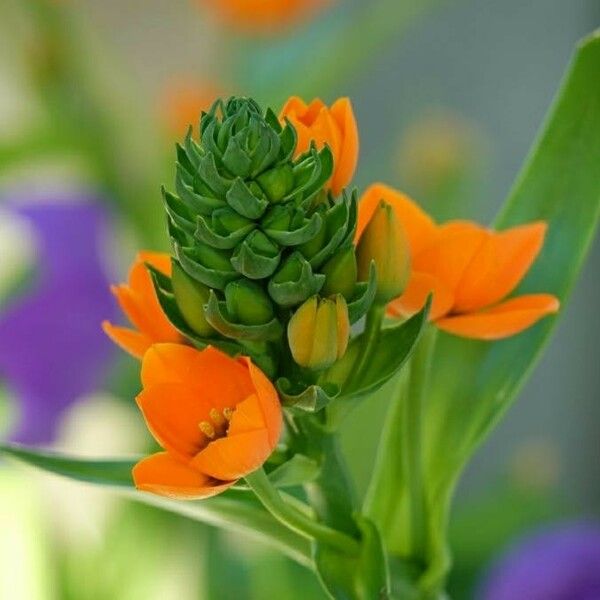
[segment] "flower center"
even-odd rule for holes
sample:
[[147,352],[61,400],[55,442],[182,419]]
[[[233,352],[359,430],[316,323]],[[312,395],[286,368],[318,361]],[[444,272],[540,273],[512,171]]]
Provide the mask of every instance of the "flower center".
[[227,434],[229,423],[233,414],[233,408],[225,407],[221,412],[214,407],[209,412],[209,416],[210,420],[201,421],[198,426],[202,433],[211,440],[214,440],[223,437]]

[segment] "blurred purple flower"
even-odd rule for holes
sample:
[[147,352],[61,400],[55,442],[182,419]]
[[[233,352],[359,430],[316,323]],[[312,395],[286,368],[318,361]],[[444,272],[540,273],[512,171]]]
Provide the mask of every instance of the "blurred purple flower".
[[102,266],[100,246],[103,238],[107,240],[108,226],[107,216],[100,201],[86,197],[66,197],[53,194],[38,201],[11,205],[15,213],[30,222],[35,235],[37,264],[35,281],[23,296],[16,298],[0,316],[0,379],[5,380],[19,402],[20,419],[12,436],[13,441],[29,443],[51,443],[61,413],[81,395],[93,391],[100,382],[112,352],[112,347],[100,327],[101,320],[114,317],[115,306],[109,291],[108,279]]
[[579,521],[560,525],[545,529],[525,539],[509,550],[492,568],[481,587],[477,598],[484,600],[600,600],[600,525],[593,522]]

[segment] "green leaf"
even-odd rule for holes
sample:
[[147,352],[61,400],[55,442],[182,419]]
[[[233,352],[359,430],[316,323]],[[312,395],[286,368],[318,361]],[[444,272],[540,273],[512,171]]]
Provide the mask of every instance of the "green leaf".
[[421,334],[424,327],[427,323],[430,303],[428,302],[421,311],[402,324],[383,328],[364,371],[358,381],[353,382],[351,376],[358,358],[359,352],[362,342],[363,334],[354,339],[343,358],[321,376],[320,381],[321,385],[330,384],[337,384],[341,389],[340,395],[336,400],[336,405],[349,404],[349,400],[361,398],[378,389],[396,373],[398,372],[410,355]]
[[251,495],[247,493],[230,490],[213,498],[197,501],[179,501],[137,491],[133,486],[131,471],[138,459],[132,458],[109,460],[90,460],[13,444],[0,445],[0,453],[52,473],[75,480],[113,488],[132,499],[212,525],[232,531],[245,533],[270,544],[303,565],[310,565],[310,549],[307,541],[279,523],[259,505],[258,501]]
[[296,486],[301,485],[316,478],[319,472],[319,465],[313,460],[302,454],[295,454],[291,459],[276,468],[268,474],[269,479],[274,486],[279,488]]
[[46,451],[15,444],[2,444],[0,448],[0,453],[20,460],[38,468],[79,481],[115,487],[133,488],[133,483],[131,473],[133,467],[138,462],[139,458],[133,458],[109,460],[92,460],[78,459],[54,452]]
[[333,599],[338,600],[384,600],[390,597],[389,577],[387,561],[379,532],[373,522],[362,516],[356,516],[355,519],[361,534],[360,552],[356,556],[343,553],[323,544],[315,544],[314,551],[314,559],[319,577],[323,585]]
[[[545,246],[539,258],[516,293],[549,292],[560,298],[563,310],[588,252],[596,230],[600,208],[600,36],[597,32],[581,43],[542,132],[495,224],[498,229],[542,219],[549,225]],[[428,579],[433,580],[446,568],[446,552],[443,538],[453,489],[463,468],[481,442],[508,408],[532,371],[556,324],[556,318],[546,318],[534,327],[509,339],[492,343],[472,341],[442,334],[439,339],[434,360],[424,424],[426,482],[432,520],[430,550],[432,564]]]

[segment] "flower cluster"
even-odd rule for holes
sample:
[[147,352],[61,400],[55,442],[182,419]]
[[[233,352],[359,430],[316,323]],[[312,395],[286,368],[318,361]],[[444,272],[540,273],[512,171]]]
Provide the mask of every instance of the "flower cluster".
[[[258,468],[272,454],[282,429],[282,406],[315,412],[331,401],[344,402],[344,385],[361,378],[372,347],[373,319],[367,319],[366,336],[351,339],[351,326],[372,310],[403,321],[422,309],[432,294],[430,318],[440,329],[455,335],[490,340],[516,334],[559,308],[557,299],[547,294],[529,294],[506,299],[524,276],[541,250],[546,227],[540,222],[496,232],[462,220],[438,225],[405,195],[379,183],[370,187],[360,201],[345,189],[352,177],[358,157],[358,133],[349,100],[340,99],[329,108],[319,100],[307,103],[292,97],[278,116],[247,97],[216,102],[200,119],[198,140],[193,138],[191,128],[177,151],[175,193],[162,190],[172,254],[140,253],[125,284],[112,289],[135,330],[104,323],[107,334],[142,362],[142,392],[137,399],[151,432],[165,451],[142,460],[133,471],[138,488],[172,497],[203,497],[218,493]],[[343,376],[329,371],[344,362]]]

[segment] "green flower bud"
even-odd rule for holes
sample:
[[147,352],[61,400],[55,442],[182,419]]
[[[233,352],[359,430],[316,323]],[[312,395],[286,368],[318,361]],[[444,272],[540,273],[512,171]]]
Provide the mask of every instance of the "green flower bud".
[[342,294],[347,300],[351,299],[354,293],[357,281],[357,263],[354,246],[349,246],[337,252],[331,259],[330,258],[320,270],[326,277],[325,283],[320,293],[325,296],[337,294]]
[[294,177],[292,167],[288,164],[284,164],[269,170],[258,176],[256,180],[264,192],[271,202],[279,202],[294,188]]
[[299,307],[290,320],[288,326],[288,341],[292,355],[296,363],[303,367],[315,370],[321,370],[327,368],[333,364],[345,354],[349,340],[350,328],[346,300],[339,294],[333,299],[312,296]]
[[410,257],[408,241],[403,227],[391,206],[382,200],[374,212],[359,241],[357,249],[358,273],[359,280],[367,280],[369,273],[370,263],[374,260],[377,271],[377,284],[376,301],[380,303],[386,303],[401,295],[405,288],[410,274]]
[[260,325],[265,324],[272,320],[274,316],[274,309],[271,300],[259,284],[246,280],[242,279],[229,283],[224,290],[227,312],[232,321],[245,325]]
[[[200,138],[194,141],[191,130],[177,147],[176,194],[164,191],[164,203],[168,218],[168,233],[178,261],[188,276],[215,291],[215,298],[208,310],[210,323],[224,336],[242,340],[241,335],[260,336],[263,331],[236,328],[235,318],[226,323],[228,308],[225,291],[230,283],[239,280],[255,281],[269,298],[274,312],[280,307],[293,309],[323,287],[327,276],[317,271],[341,248],[351,245],[356,223],[356,197],[333,198],[326,190],[333,171],[333,155],[327,145],[318,151],[314,143],[299,157],[296,152],[297,138],[295,130],[290,123],[282,124],[272,110],[263,111],[252,99],[235,97],[225,101],[218,100],[200,120]],[[330,292],[348,292],[349,284],[340,287],[332,282],[340,276],[332,274]],[[244,286],[243,294],[258,290],[255,286]],[[238,286],[231,286],[236,298],[242,294]],[[250,315],[248,319],[255,321],[257,315]]]
[[214,334],[214,330],[206,320],[204,307],[208,300],[210,289],[206,286],[188,276],[176,260],[172,260],[172,269],[171,282],[177,306],[185,320],[192,330],[202,337],[209,337]]

